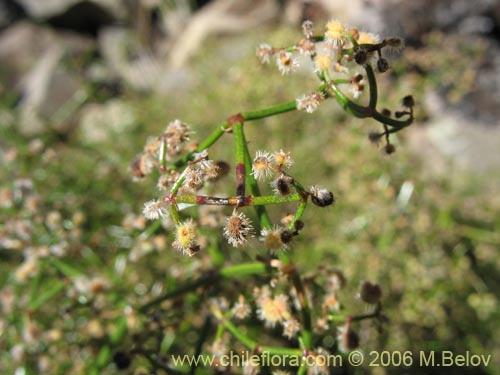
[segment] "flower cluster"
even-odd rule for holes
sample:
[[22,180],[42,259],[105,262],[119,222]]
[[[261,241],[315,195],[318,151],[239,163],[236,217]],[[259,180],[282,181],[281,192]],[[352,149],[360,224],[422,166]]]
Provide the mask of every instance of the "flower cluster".
[[[302,23],[303,38],[294,45],[286,48],[273,47],[267,44],[261,44],[257,49],[256,53],[262,63],[269,63],[274,56],[280,72],[285,75],[295,72],[299,65],[299,60],[294,56],[294,52],[310,57],[312,61],[312,69],[319,78],[326,82],[333,80],[337,76],[337,82],[350,85],[350,93],[353,99],[358,99],[364,91],[365,85],[365,78],[359,68],[367,65],[376,67],[379,72],[383,73],[390,68],[390,64],[383,56],[382,52],[385,47],[394,50],[400,50],[405,46],[400,38],[388,38],[381,40],[379,36],[350,27],[337,20],[332,20],[327,23],[321,36],[314,36],[314,26],[312,21],[307,20]],[[296,99],[296,106],[298,110],[304,110],[308,113],[314,112],[325,98],[325,92],[315,92],[301,96]]]
[[[269,63],[275,57],[277,67],[282,74],[288,74],[296,70],[299,64],[294,52],[311,57],[313,70],[322,83],[318,90],[299,97],[293,102],[254,112],[240,113],[230,117],[208,138],[198,146],[190,141],[191,131],[188,125],[179,120],[169,123],[162,135],[148,141],[143,152],[132,165],[133,175],[138,178],[150,173],[154,169],[159,171],[158,188],[166,193],[162,198],[149,201],[144,205],[143,214],[148,219],[155,220],[170,217],[173,222],[176,235],[172,245],[184,254],[193,255],[200,249],[200,242],[197,238],[196,225],[192,219],[181,220],[180,210],[191,205],[232,206],[232,214],[224,218],[222,235],[233,248],[245,245],[256,232],[264,246],[274,255],[287,248],[291,240],[304,227],[300,218],[309,199],[315,206],[326,207],[335,203],[335,197],[331,191],[315,185],[307,190],[288,172],[294,162],[290,153],[282,150],[273,153],[259,149],[251,161],[244,133],[243,122],[275,115],[295,109],[313,113],[327,98],[335,98],[349,113],[359,117],[366,117],[368,113],[385,127],[383,132],[370,134],[370,139],[386,138],[386,153],[394,153],[394,147],[389,141],[390,134],[400,130],[412,123],[414,99],[409,95],[403,99],[404,111],[396,111],[393,119],[389,110],[376,111],[377,101],[373,65],[380,72],[386,71],[389,67],[381,52],[386,47],[395,49],[403,46],[400,38],[388,38],[381,40],[378,36],[351,28],[336,19],[327,23],[321,36],[314,36],[314,24],[306,20],[302,25],[303,38],[294,45],[284,48],[273,47],[268,44],[261,44],[257,49],[257,55],[263,63]],[[236,195],[220,197],[200,194],[207,182],[217,180],[228,171],[228,163],[212,161],[208,155],[208,148],[225,134],[233,134],[237,152],[236,169]],[[300,206],[283,227],[273,224],[263,205],[297,202]],[[339,87],[348,85],[352,98],[357,99],[365,90],[365,86],[370,86],[370,99],[367,107],[353,103]],[[248,215],[241,211],[244,206],[256,206],[260,222],[255,226]],[[272,195],[261,196],[258,181],[270,180]],[[201,221],[214,222],[203,217]],[[251,191],[246,195],[248,187]]]

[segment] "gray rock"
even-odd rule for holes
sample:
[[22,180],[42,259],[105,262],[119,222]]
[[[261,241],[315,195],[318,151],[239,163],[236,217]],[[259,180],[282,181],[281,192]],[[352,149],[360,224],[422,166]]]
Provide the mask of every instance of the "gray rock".
[[60,131],[66,131],[71,125],[70,117],[86,98],[82,76],[81,72],[71,71],[62,64],[63,57],[77,56],[90,52],[94,47],[92,40],[69,33],[56,33],[49,28],[22,22],[13,25],[0,34],[0,59],[2,63],[2,74],[3,90],[8,91],[19,97],[19,102],[17,106],[19,130],[24,134],[30,135],[40,133],[49,125],[56,128]]
[[63,13],[73,6],[77,4],[86,2],[95,4],[110,12],[116,19],[123,19],[126,14],[126,3],[122,0],[87,0],[85,1],[79,0],[15,0],[22,6],[23,6],[28,15],[34,18],[41,19],[49,18]]

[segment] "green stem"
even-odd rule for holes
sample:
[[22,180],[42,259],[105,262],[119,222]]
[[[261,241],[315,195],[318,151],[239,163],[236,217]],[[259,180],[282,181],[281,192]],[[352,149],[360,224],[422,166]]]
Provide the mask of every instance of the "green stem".
[[176,169],[184,165],[193,158],[195,152],[200,152],[210,147],[228,130],[230,126],[227,120],[216,125],[215,130],[206,138],[199,145],[196,151],[189,153],[175,163],[174,164],[174,168]]
[[404,120],[398,120],[394,119],[384,116],[380,113],[378,111],[374,111],[372,115],[375,120],[379,122],[387,125],[391,127],[393,127],[393,129],[389,130],[389,133],[393,133],[398,131],[412,124],[413,122],[413,117],[409,117],[408,119]]
[[[248,172],[252,169],[252,163],[250,155],[246,141],[244,144],[244,163],[246,171],[246,180],[249,190],[250,194],[253,195],[254,199],[261,196],[260,190],[256,180],[253,175]],[[268,213],[265,207],[259,205],[254,207],[255,208],[259,221],[261,227],[270,229],[272,226],[272,222]]]
[[369,106],[374,112],[375,110],[377,105],[378,97],[378,92],[376,79],[372,68],[369,64],[364,65],[364,66],[369,84],[369,91],[370,97],[369,102]]
[[244,162],[245,156],[245,149],[246,145],[242,122],[235,122],[232,126],[235,143],[236,165],[236,196],[245,196],[245,180],[246,170]]
[[295,222],[299,220],[300,220],[304,213],[307,206],[307,200],[303,199],[305,200],[302,200],[298,207],[293,219],[289,226],[290,231],[295,229]]
[[161,227],[162,223],[162,221],[160,220],[156,220],[139,235],[140,238],[144,238],[145,239],[150,237]]
[[279,114],[284,113],[295,110],[297,104],[295,100],[292,101],[272,106],[267,108],[251,111],[247,111],[241,113],[245,121],[251,121],[260,119]]
[[243,276],[263,274],[267,272],[266,266],[262,263],[258,262],[253,262],[251,263],[246,263],[225,267],[217,271],[209,271],[203,276],[193,281],[181,286],[174,290],[166,293],[139,307],[139,312],[144,312],[155,306],[160,304],[164,301],[195,290],[199,287],[207,285],[212,285],[224,279]]
[[[194,152],[200,152],[208,148],[218,141],[231,127],[230,122],[226,120],[216,125],[215,130],[204,140],[198,146],[196,151],[188,154],[174,163],[173,167],[176,169],[184,165],[193,158]],[[262,109],[251,111],[242,112],[241,115],[243,121],[251,121],[260,119],[291,111],[296,110],[296,100],[279,104]],[[323,92],[329,85],[325,83],[318,87],[316,91]],[[343,83],[343,80],[339,80],[339,83]]]
[[226,319],[225,318],[222,322],[222,323],[227,330],[239,341],[244,345],[251,350],[254,350],[257,345],[257,342],[252,339],[245,334],[240,331],[233,323]]
[[306,349],[312,349],[312,332],[311,313],[308,302],[304,287],[300,276],[296,270],[295,270],[292,276],[292,282],[297,292],[298,299],[301,306],[302,323],[303,327],[300,336]]
[[243,276],[263,274],[266,273],[267,269],[265,264],[260,262],[252,262],[248,263],[244,263],[231,266],[224,267],[219,271],[219,275],[224,278],[227,278]]
[[348,98],[336,85],[335,81],[331,81],[330,89],[335,93],[335,98],[339,104],[346,112],[355,116],[355,117],[362,118],[371,117],[371,111],[367,110],[367,107],[362,106],[355,103]]
[[232,206],[236,205],[245,206],[260,206],[274,204],[280,204],[297,202],[302,200],[300,193],[294,193],[286,196],[246,196],[243,200],[236,197],[217,197],[203,196],[187,194],[178,196],[175,198],[175,202],[178,203],[202,205],[213,205]]
[[231,321],[225,319],[221,322],[224,326],[233,336],[250,350],[253,351],[257,351],[260,353],[266,353],[270,355],[293,356],[302,356],[302,350],[293,348],[280,347],[268,346],[259,346],[257,342],[239,330]]
[[233,133],[235,140],[236,162],[236,163],[240,163],[243,164],[244,162],[245,137],[243,131],[243,123],[239,122],[233,124]]

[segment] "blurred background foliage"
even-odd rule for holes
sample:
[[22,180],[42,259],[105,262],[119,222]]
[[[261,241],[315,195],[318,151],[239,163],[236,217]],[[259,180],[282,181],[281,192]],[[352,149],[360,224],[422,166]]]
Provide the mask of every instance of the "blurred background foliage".
[[[351,311],[363,312],[363,305],[353,298],[361,281],[367,279],[382,285],[384,310],[390,321],[381,332],[362,336],[361,346],[367,350],[451,350],[457,353],[493,354],[489,368],[470,369],[470,373],[495,374],[500,365],[499,247],[500,243],[500,113],[500,5],[490,1],[294,1],[110,1],[8,1],[0,4],[0,290],[0,372],[24,374],[76,374],[98,369],[99,373],[120,373],[108,360],[117,346],[126,345],[124,331],[137,332],[149,322],[133,309],[212,265],[204,254],[187,259],[171,248],[168,228],[147,239],[138,236],[147,226],[140,214],[144,202],[158,195],[152,179],[133,183],[127,168],[149,136],[157,136],[168,122],[178,117],[193,126],[199,141],[230,114],[294,99],[317,85],[306,68],[289,77],[282,77],[274,66],[261,66],[253,53],[260,42],[282,46],[294,43],[300,36],[299,25],[302,18],[312,18],[319,31],[326,20],[334,17],[383,36],[402,35],[408,44],[402,56],[391,57],[393,69],[379,78],[381,105],[396,109],[402,96],[413,93],[417,102],[417,123],[396,136],[397,154],[386,156],[366,138],[377,124],[348,117],[332,102],[325,103],[315,114],[293,113],[248,124],[249,149],[290,150],[295,159],[293,174],[301,183],[320,184],[334,191],[338,202],[333,209],[310,209],[304,216],[306,226],[290,251],[302,273],[309,274],[326,265],[342,270],[349,281],[340,301]],[[263,254],[257,240],[247,248],[225,252],[231,264]],[[186,326],[176,326],[178,335],[191,334],[201,324],[196,311],[182,311]],[[210,157],[231,162],[233,147],[229,138],[216,144]],[[373,374],[400,373],[401,369],[371,368]],[[232,175],[214,187],[214,191],[234,182]],[[224,246],[207,233],[208,246]],[[409,368],[404,373],[426,373],[425,369]],[[175,304],[172,308],[173,321],[179,319]],[[272,212],[278,218],[287,212]]]

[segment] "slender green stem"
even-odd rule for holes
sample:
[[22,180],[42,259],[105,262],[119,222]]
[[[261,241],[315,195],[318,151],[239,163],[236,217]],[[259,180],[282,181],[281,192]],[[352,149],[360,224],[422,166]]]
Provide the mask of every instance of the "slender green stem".
[[291,357],[292,356],[302,357],[302,350],[297,348],[278,347],[268,346],[260,346],[259,348],[260,352],[265,353],[269,353],[270,355],[285,356]]
[[[215,130],[206,138],[199,145],[196,152],[200,152],[208,148],[218,141],[222,136],[228,130],[230,126],[227,120],[216,125]],[[184,165],[193,158],[195,152],[191,152],[186,155],[173,164],[175,169],[180,167]]]
[[[259,205],[254,207],[255,208],[261,227],[270,229],[272,226],[272,222],[268,213],[265,207]],[[246,181],[251,195],[253,195],[254,199],[261,196],[260,190],[256,180],[252,174],[248,173],[246,175]],[[245,167],[248,172],[251,170],[252,163],[250,155],[247,145],[245,141],[244,148],[244,161]]]
[[299,220],[300,220],[304,213],[307,206],[307,200],[303,199],[305,200],[302,200],[298,207],[296,211],[293,219],[289,226],[290,231],[295,229],[295,222]]
[[405,127],[410,126],[413,122],[413,117],[409,117],[408,119],[404,120],[400,120],[394,119],[384,116],[380,113],[378,111],[374,111],[372,115],[374,119],[381,123],[382,123],[394,128],[389,130],[389,133],[393,133],[398,131]]
[[300,193],[294,193],[286,196],[248,196],[243,199],[240,197],[215,197],[186,194],[175,197],[175,202],[178,203],[204,205],[241,206],[259,206],[275,204],[280,204],[298,202],[302,200]]
[[243,123],[239,122],[233,124],[233,133],[235,141],[236,161],[236,163],[239,163],[244,164],[244,155],[245,141],[245,137],[243,131]]
[[364,66],[366,73],[369,85],[369,92],[370,96],[369,101],[369,106],[374,112],[375,110],[377,105],[378,97],[378,92],[376,79],[372,68],[369,64],[365,64]]
[[139,307],[139,312],[145,312],[150,309],[150,308],[160,304],[164,301],[171,299],[183,294],[196,290],[198,287],[209,284],[213,284],[219,281],[220,276],[217,274],[211,273],[191,282],[181,286],[174,290],[158,297],[154,299]]
[[245,149],[246,145],[242,122],[236,122],[232,126],[235,143],[236,165],[236,196],[245,196],[246,170],[244,162],[245,156]]
[[252,262],[248,263],[244,263],[231,266],[224,267],[218,272],[221,277],[227,278],[243,276],[263,274],[266,273],[267,269],[265,264],[260,262]]
[[297,105],[295,100],[292,101],[276,105],[267,108],[251,111],[247,111],[241,113],[245,121],[251,121],[260,119],[295,110]]
[[161,226],[162,225],[162,221],[160,220],[156,220],[143,231],[139,236],[141,238],[148,238],[154,234]]
[[[193,158],[195,152],[200,152],[208,148],[218,141],[231,127],[230,121],[226,120],[216,125],[217,126],[214,131],[199,144],[196,151],[189,153],[177,161],[173,164],[174,170],[184,165]],[[291,111],[296,110],[296,100],[279,104],[258,110],[250,111],[246,111],[241,113],[243,121],[251,121],[260,119]],[[328,85],[329,84],[324,83],[318,87],[316,91],[320,92],[324,92]],[[344,83],[341,78],[338,83]]]
[[335,93],[335,98],[339,104],[346,112],[355,116],[356,117],[361,118],[372,117],[369,108],[359,105],[350,100],[336,85],[335,81],[331,81],[330,89]]
[[297,375],[304,375],[306,373],[307,369],[306,363],[304,362],[302,362],[300,366],[298,372],[297,370]]
[[312,330],[311,313],[302,280],[298,272],[296,270],[291,276],[293,284],[296,290],[298,299],[301,306],[302,324],[303,325],[300,336],[306,349],[312,349]]
[[227,330],[239,341],[244,345],[251,350],[254,350],[257,345],[257,342],[252,339],[248,336],[240,331],[232,322],[226,319],[223,319],[222,323]]
[[177,226],[181,223],[178,207],[175,203],[171,203],[173,204],[170,204],[169,209],[170,216],[175,226]]
[[203,276],[195,280],[185,284],[172,291],[166,293],[139,307],[139,311],[144,312],[155,306],[160,304],[164,301],[195,290],[199,287],[207,285],[212,285],[217,283],[222,279],[228,279],[226,278],[263,274],[267,272],[266,266],[260,262],[252,262],[250,263],[244,263],[232,266],[225,267],[217,271],[209,271]]
[[299,349],[282,347],[266,346],[260,346],[256,341],[252,339],[247,335],[240,331],[231,321],[225,319],[221,322],[224,326],[233,336],[250,350],[253,351],[257,350],[260,353],[268,353],[269,355],[294,356],[302,357],[302,351]]
[[223,335],[225,331],[225,329],[224,325],[219,323],[217,326],[217,332],[216,330],[215,340],[219,340],[222,339]]
[[302,198],[299,193],[295,193],[285,196],[266,196],[254,197],[253,200],[253,204],[256,205],[281,204],[286,203],[297,202],[302,200]]

